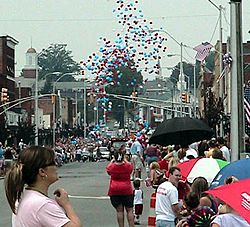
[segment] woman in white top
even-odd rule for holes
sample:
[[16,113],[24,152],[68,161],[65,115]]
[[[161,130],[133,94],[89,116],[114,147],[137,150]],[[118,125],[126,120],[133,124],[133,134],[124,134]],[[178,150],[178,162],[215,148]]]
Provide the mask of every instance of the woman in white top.
[[228,213],[218,215],[212,222],[211,227],[237,227],[235,226],[244,227],[250,227],[250,224],[242,217],[230,207],[231,206],[226,205],[227,207],[227,211]]

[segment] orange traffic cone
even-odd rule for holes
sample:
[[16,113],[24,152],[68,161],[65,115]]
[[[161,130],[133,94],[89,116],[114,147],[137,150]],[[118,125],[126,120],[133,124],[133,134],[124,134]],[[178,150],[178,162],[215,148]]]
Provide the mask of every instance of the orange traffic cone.
[[148,226],[152,226],[154,227],[156,226],[156,222],[155,209],[156,198],[156,194],[155,192],[151,194],[150,205],[149,215],[148,220]]

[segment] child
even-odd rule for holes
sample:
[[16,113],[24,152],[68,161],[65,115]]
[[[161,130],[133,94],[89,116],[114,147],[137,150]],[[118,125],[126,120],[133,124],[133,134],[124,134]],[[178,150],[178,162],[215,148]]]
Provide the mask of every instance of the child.
[[134,224],[136,225],[140,225],[140,215],[142,214],[143,208],[143,192],[140,188],[140,179],[136,179],[133,181],[134,191],[134,209],[135,219]]

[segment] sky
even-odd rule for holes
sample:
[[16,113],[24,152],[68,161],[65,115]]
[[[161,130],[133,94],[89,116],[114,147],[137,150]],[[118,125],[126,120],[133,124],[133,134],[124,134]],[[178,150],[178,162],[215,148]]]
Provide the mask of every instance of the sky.
[[[28,48],[33,47],[38,52],[47,47],[52,43],[56,43],[67,44],[67,49],[72,51],[73,59],[77,62],[84,61],[92,54],[99,51],[100,46],[99,37],[105,37],[112,41],[116,39],[116,34],[122,31],[122,26],[118,22],[116,14],[112,12],[118,8],[116,0],[18,0],[1,0],[0,15],[0,36],[8,35],[14,38],[19,42],[16,48],[16,76],[19,76],[21,70],[25,64],[25,54]],[[187,46],[194,47],[202,43],[207,41],[214,45],[219,38],[219,25],[216,26],[219,16],[219,10],[214,7],[208,0],[140,0],[137,8],[142,10],[143,18],[152,22],[149,27],[156,30],[161,28],[172,36],[171,38],[165,33],[167,40],[164,44],[167,48],[167,52],[161,53],[162,61],[161,59],[162,75],[169,76],[171,72],[167,67],[174,67],[180,60],[180,47],[173,39],[179,42],[183,42]],[[212,0],[217,6],[222,5],[224,9],[222,18],[223,36],[223,42],[225,42],[230,33],[230,7],[229,0]],[[250,5],[250,0],[246,0],[242,2],[242,26],[243,42],[250,40]],[[184,48],[183,53],[184,58],[194,64],[195,53],[191,48]],[[142,73],[145,78],[154,79],[154,74]],[[174,54],[175,56],[167,58],[167,54]],[[123,0],[126,2],[134,2],[134,0]]]

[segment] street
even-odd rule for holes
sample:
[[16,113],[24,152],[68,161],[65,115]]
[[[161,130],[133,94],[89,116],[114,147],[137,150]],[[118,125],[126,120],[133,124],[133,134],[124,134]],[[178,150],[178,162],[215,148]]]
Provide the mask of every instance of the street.
[[[108,163],[106,160],[101,162],[88,162],[82,163],[75,162],[66,164],[59,168],[58,171],[60,178],[58,182],[51,186],[49,195],[53,196],[54,188],[62,187],[72,196],[70,199],[74,208],[79,216],[84,226],[91,227],[91,226],[96,227],[100,226],[105,227],[113,227],[117,226],[115,209],[111,205],[107,193],[109,182],[109,177],[104,169]],[[0,182],[0,205],[1,203],[0,211],[1,215],[0,226],[11,226],[11,212],[6,199],[4,191],[4,182],[3,178]],[[153,190],[146,188],[143,181],[141,185],[144,192],[144,209],[141,221],[141,226],[147,226],[147,219],[149,211],[149,205],[150,195]],[[74,196],[78,196],[81,198],[74,198]],[[145,180],[145,170],[143,174]]]

